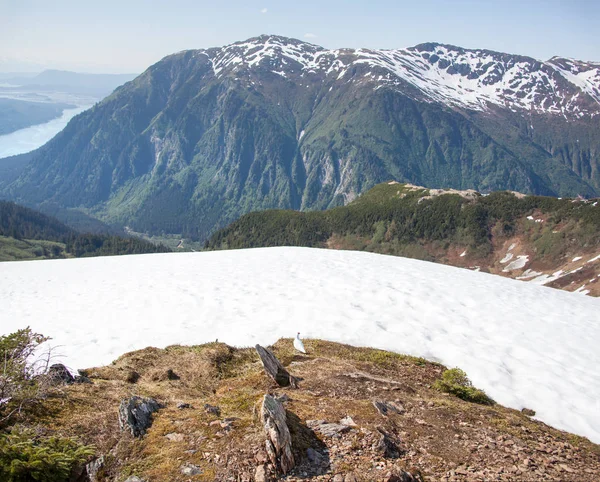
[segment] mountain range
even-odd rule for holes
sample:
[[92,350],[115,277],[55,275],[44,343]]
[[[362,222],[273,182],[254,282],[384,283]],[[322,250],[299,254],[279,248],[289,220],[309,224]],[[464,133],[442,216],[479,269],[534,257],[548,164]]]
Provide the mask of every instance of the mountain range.
[[20,74],[16,73],[13,75],[5,74],[0,77],[0,82],[5,91],[17,93],[25,91],[26,92],[33,90],[37,92],[53,91],[68,92],[72,94],[88,95],[101,98],[111,93],[115,88],[136,77],[136,74],[97,74],[83,73],[52,69],[48,69],[34,75],[30,74]]
[[47,201],[65,208],[75,208],[106,223],[148,233],[179,233],[201,240],[246,212],[271,208],[313,210],[345,205],[376,184],[390,179],[431,187],[471,188],[483,192],[506,189],[535,194],[561,196],[596,196],[600,194],[600,64],[555,57],[547,61],[516,55],[430,43],[394,50],[348,49],[329,50],[305,42],[272,35],[265,35],[219,48],[183,51],[166,57],[89,110],[74,118],[60,134],[29,156],[16,177],[2,178],[0,160],[0,196],[38,207]]

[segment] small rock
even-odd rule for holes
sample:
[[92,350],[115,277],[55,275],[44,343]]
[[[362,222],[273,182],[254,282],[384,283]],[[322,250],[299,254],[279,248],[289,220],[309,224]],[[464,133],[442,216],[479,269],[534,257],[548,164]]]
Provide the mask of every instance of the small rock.
[[202,473],[202,470],[197,466],[189,463],[181,467],[181,473],[184,475],[198,475]]
[[70,384],[76,380],[66,367],[65,365],[61,364],[54,364],[49,367],[47,375],[52,384]]
[[392,437],[392,436],[381,429],[378,429],[380,436],[379,441],[375,444],[374,449],[385,458],[398,458],[400,455],[400,450],[396,442]]
[[204,407],[205,411],[208,413],[213,414],[217,416],[220,416],[221,412],[220,408],[217,406],[213,406],[209,404],[205,404]]
[[259,452],[255,454],[255,461],[260,464],[264,464],[267,463],[268,459],[268,458],[267,454],[263,451],[259,451]]
[[181,433],[169,433],[164,436],[167,438],[167,439],[173,442],[183,442],[185,438],[183,434]]
[[186,409],[191,408],[191,405],[188,403],[180,402],[177,404],[177,408],[180,409]]
[[145,480],[140,478],[136,476],[130,476],[123,482],[145,482]]
[[384,477],[384,482],[419,482],[419,479],[414,476],[408,472],[402,471],[402,469],[398,475],[394,474],[387,474],[385,478]]
[[349,473],[348,475],[347,473],[344,479],[344,482],[357,482],[357,480],[354,474],[353,473]]
[[267,482],[268,478],[267,477],[267,473],[266,469],[264,465],[260,465],[256,467],[254,478],[255,482]]
[[170,380],[179,380],[180,378],[172,369],[168,369],[166,373],[167,379]]
[[336,423],[328,423],[322,420],[309,420],[305,423],[312,429],[317,431],[326,437],[338,437],[342,434],[347,432],[352,428],[348,426]]
[[129,430],[135,438],[144,435],[147,429],[152,423],[152,413],[160,409],[161,405],[153,398],[144,398],[135,396],[128,399],[123,400],[119,407],[119,422],[121,430]]
[[374,406],[379,412],[383,416],[387,417],[391,414],[401,414],[405,412],[405,409],[399,404],[393,402],[389,402],[380,400],[374,400],[372,402]]
[[355,427],[357,426],[353,419],[349,416],[346,416],[339,421],[340,424],[350,427]]
[[531,417],[535,416],[536,414],[537,413],[533,410],[528,408],[524,408],[520,411],[525,415]]
[[333,479],[333,482],[344,482],[344,476],[341,474],[336,474]]
[[98,482],[98,472],[103,468],[105,461],[104,454],[96,459],[87,464],[85,468],[87,473],[88,478],[90,482]]
[[306,449],[306,454],[311,463],[315,464],[316,465],[320,464],[322,460],[322,455],[318,452],[311,448]]

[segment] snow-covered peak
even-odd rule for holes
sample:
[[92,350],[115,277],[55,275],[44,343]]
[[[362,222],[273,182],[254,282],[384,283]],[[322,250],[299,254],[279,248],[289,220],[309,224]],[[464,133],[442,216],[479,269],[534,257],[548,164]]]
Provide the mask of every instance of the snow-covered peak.
[[224,69],[230,68],[234,70],[261,65],[265,60],[274,69],[285,67],[303,69],[311,67],[314,63],[318,53],[325,49],[302,41],[273,35],[262,35],[242,42],[237,42],[217,50],[211,58],[215,75],[219,75]]
[[251,71],[257,68],[268,70],[284,78],[299,76],[312,77],[330,87],[335,82],[368,82],[378,89],[383,87],[392,88],[425,101],[441,103],[453,107],[484,111],[496,106],[518,111],[556,114],[571,118],[600,115],[600,64],[555,57],[546,62],[529,57],[479,49],[466,49],[450,45],[427,43],[404,49],[381,50],[365,49],[344,49],[330,50],[298,40],[274,35],[263,35],[223,47],[199,51],[210,58],[214,74],[219,77]]

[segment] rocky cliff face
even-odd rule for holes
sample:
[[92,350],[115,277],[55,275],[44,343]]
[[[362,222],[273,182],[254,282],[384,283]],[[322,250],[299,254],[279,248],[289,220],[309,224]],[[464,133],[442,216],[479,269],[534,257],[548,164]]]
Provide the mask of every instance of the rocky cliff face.
[[2,195],[29,203],[55,202],[63,206],[81,209],[109,223],[128,225],[137,231],[182,233],[202,238],[246,212],[265,208],[320,209],[347,203],[378,182],[395,179],[431,187],[473,188],[482,191],[512,189],[530,193],[564,195],[600,193],[600,65],[558,58],[543,62],[528,57],[435,44],[423,44],[412,48],[382,51],[365,49],[328,50],[296,40],[273,36],[262,36],[220,48],[179,52],[163,59],[90,110],[79,115],[59,135],[35,153],[18,179],[3,187]]

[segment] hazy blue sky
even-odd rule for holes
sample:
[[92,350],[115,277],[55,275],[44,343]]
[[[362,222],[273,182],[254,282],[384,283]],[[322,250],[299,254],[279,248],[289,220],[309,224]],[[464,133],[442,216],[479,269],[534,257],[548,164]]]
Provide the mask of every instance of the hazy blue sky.
[[414,0],[409,2],[401,0],[344,1],[339,0],[265,1],[138,0],[0,0],[0,70],[39,70],[40,66],[100,72],[139,72],[166,55],[180,50],[219,46],[265,33],[283,35],[307,40],[329,48],[347,47],[398,48],[433,41],[475,48],[485,48],[547,59],[554,55],[600,61],[600,0]]

